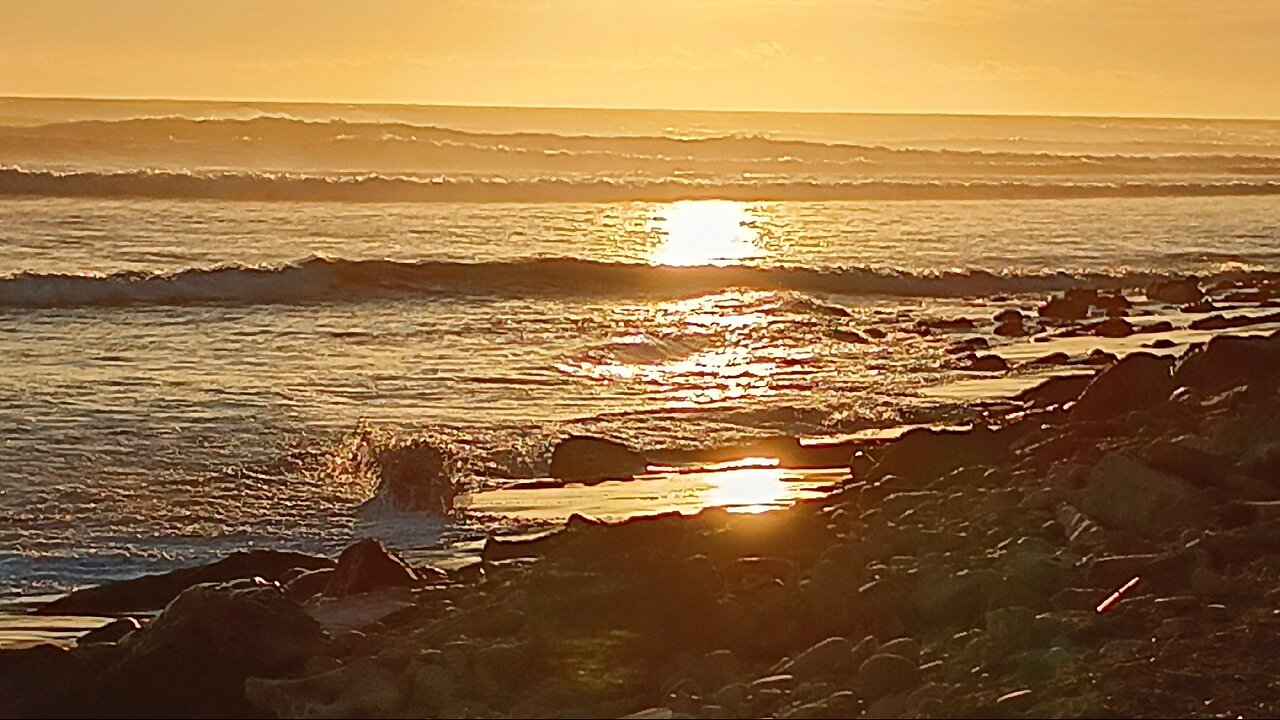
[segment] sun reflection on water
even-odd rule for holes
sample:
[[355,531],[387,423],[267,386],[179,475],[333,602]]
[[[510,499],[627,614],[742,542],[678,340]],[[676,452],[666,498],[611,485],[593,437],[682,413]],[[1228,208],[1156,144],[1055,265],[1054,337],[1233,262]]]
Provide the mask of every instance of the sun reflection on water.
[[700,265],[732,265],[764,254],[759,244],[760,236],[755,227],[757,220],[745,203],[719,200],[675,201],[650,219],[648,229],[661,237],[661,242],[653,252],[652,260],[655,264],[685,266]]
[[721,471],[707,476],[708,486],[701,499],[706,506],[722,506],[737,512],[759,513],[786,505],[789,498],[788,486],[784,479],[784,469],[777,467],[777,459],[761,459],[761,463],[770,463],[772,467],[748,467]]

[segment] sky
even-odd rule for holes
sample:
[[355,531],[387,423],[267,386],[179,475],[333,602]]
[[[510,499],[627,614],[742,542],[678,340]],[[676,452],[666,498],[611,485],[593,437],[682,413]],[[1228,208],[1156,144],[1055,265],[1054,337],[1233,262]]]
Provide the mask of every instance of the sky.
[[203,98],[486,105],[894,112],[1280,117],[1280,0],[378,0],[0,0],[0,95]]

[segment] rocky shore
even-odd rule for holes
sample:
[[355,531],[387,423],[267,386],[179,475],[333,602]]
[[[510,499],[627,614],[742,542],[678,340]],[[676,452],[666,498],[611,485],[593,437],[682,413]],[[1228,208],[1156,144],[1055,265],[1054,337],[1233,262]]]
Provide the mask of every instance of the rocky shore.
[[[452,572],[409,565],[374,541],[359,542],[335,560],[261,551],[237,555],[212,566],[73,593],[44,611],[120,616],[70,649],[45,646],[0,652],[0,716],[263,717],[852,717],[1277,716],[1280,708],[1271,667],[1280,638],[1280,333],[1247,337],[1218,336],[1176,358],[1137,352],[1087,378],[1055,378],[1019,397],[1016,407],[961,431],[914,430],[891,442],[863,444],[850,461],[851,478],[831,495],[781,511],[745,515],[712,508],[692,516],[658,515],[611,525],[575,515],[563,529],[528,540],[489,539],[479,562]],[[1175,300],[1195,301],[1184,287],[1159,290]],[[582,475],[565,456],[556,465],[567,478]],[[1081,315],[1064,297],[1054,314]],[[638,461],[611,447],[623,464]],[[436,491],[425,502],[448,504]]]

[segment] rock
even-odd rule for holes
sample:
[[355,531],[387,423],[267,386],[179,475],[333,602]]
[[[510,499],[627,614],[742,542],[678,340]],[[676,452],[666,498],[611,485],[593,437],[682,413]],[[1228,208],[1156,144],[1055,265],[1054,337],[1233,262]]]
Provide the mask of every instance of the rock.
[[1020,402],[1028,403],[1037,408],[1059,405],[1076,400],[1093,380],[1093,375],[1065,375],[1051,377],[1033,387],[1022,391],[1014,399]]
[[1092,469],[1083,495],[1082,508],[1086,514],[1105,527],[1142,533],[1152,533],[1197,526],[1203,521],[1205,508],[1199,492],[1185,480],[1156,471],[1124,455],[1109,452]]
[[1117,291],[1110,294],[1099,294],[1092,304],[1103,311],[1109,317],[1116,318],[1124,315],[1127,310],[1131,308],[1132,304],[1124,295]]
[[342,552],[338,559],[337,566],[326,587],[325,594],[332,596],[352,595],[386,587],[411,586],[419,582],[418,574],[400,558],[390,552],[376,539],[366,539],[353,544]]
[[798,680],[803,681],[835,673],[843,668],[844,663],[850,658],[853,647],[848,639],[837,636],[828,638],[805,650],[783,668],[782,672],[795,676]]
[[870,342],[869,338],[856,330],[834,329],[832,332],[832,337],[838,340],[859,344],[865,344]]
[[97,643],[116,643],[130,633],[141,628],[141,623],[132,617],[119,618],[89,632],[77,639],[77,645],[82,646]]
[[299,573],[285,584],[286,591],[296,600],[301,601],[324,592],[328,586],[335,570],[331,567]]
[[630,477],[647,472],[647,463],[644,455],[629,448],[623,444],[612,440],[583,436],[572,436],[559,443],[553,451],[550,466],[550,476],[560,479],[580,481]]
[[1114,354],[1100,349],[1094,348],[1084,360],[1084,364],[1091,365],[1109,365],[1118,362],[1118,357]]
[[889,641],[880,646],[877,653],[900,656],[918,664],[920,660],[922,652],[921,644],[913,638],[907,637],[900,637]]
[[1053,296],[1038,308],[1038,314],[1043,318],[1064,321],[1078,321],[1087,317],[1093,303],[1097,298],[1097,291],[1087,289],[1077,289]]
[[[412,666],[394,671],[367,657],[362,657],[320,674],[298,678],[291,677],[282,679],[254,677],[245,682],[245,695],[259,708],[267,710],[276,717],[341,718],[358,717],[427,716],[429,712],[446,717],[458,716],[449,712],[448,699],[439,686],[421,687],[419,683],[422,673]],[[425,683],[448,677],[452,680],[452,674],[427,671]]]
[[1197,277],[1191,276],[1184,279],[1159,282],[1154,283],[1148,286],[1145,293],[1148,298],[1152,300],[1178,306],[1199,302],[1204,296]]
[[918,685],[920,680],[920,673],[918,665],[905,658],[895,655],[879,653],[866,660],[858,669],[858,683],[867,699],[872,700],[906,691]]
[[1160,338],[1144,344],[1142,347],[1152,349],[1166,349],[1176,347],[1177,343],[1171,339],[1165,338]]
[[1064,365],[1070,361],[1070,356],[1063,352],[1055,352],[1034,359],[1026,363],[1028,366],[1041,366]]
[[315,569],[335,566],[333,560],[296,553],[268,550],[238,551],[212,564],[111,583],[75,591],[38,609],[36,614],[110,616],[157,610],[164,607],[186,589],[198,584],[227,582],[257,577],[270,581],[279,581],[294,568]]
[[419,444],[384,450],[378,454],[379,485],[375,493],[373,502],[381,502],[400,510],[441,514],[446,514],[452,511],[457,488],[446,470],[445,456],[441,451],[429,444]]
[[102,710],[96,706],[96,681],[105,663],[110,660],[106,653],[88,650],[102,650],[109,646],[72,650],[48,644],[42,644],[31,647],[13,650],[0,650],[0,717],[9,718],[38,717],[103,717]]
[[1020,320],[997,324],[993,331],[995,335],[1003,337],[1021,337],[1026,335],[1026,328]]
[[1173,324],[1168,321],[1157,321],[1157,322],[1141,326],[1142,327],[1135,327],[1135,332],[1143,334],[1152,334],[1170,332],[1174,330]]
[[967,318],[953,318],[951,319],[931,319],[921,320],[916,323],[917,328],[942,331],[947,332],[973,330],[976,326],[972,320]]
[[1023,315],[1019,310],[1013,309],[1006,309],[997,313],[993,319],[997,324],[1001,324],[1013,322],[1021,323],[1024,319]]
[[1245,337],[1219,336],[1213,338],[1207,343],[1183,355],[1174,367],[1172,380],[1175,387],[1188,387],[1203,394],[1216,393],[1245,383],[1274,383],[1280,380],[1280,346],[1263,337]]
[[1072,418],[1078,420],[1101,420],[1136,410],[1145,409],[1167,400],[1175,387],[1171,372],[1174,360],[1146,353],[1134,353],[1098,374],[1084,390],[1072,411]]
[[231,591],[219,585],[205,584],[188,588],[142,631],[131,633],[114,647],[118,657],[101,677],[94,714],[99,716],[240,717],[254,713],[245,694],[245,681],[251,677],[279,678],[299,671],[307,659],[326,650],[327,637],[321,628],[276,586]]
[[965,370],[980,372],[1002,372],[1007,371],[1009,367],[1007,362],[1002,357],[995,355],[976,356],[971,362]]
[[1092,328],[1095,335],[1102,337],[1113,338],[1122,338],[1130,336],[1134,333],[1134,328],[1128,321],[1117,317],[1112,317],[1103,321]]
[[921,486],[949,474],[962,467],[987,466],[1001,462],[1008,455],[1008,447],[1003,438],[988,427],[980,426],[966,431],[940,431],[927,428],[918,428],[909,431],[883,449],[868,479],[875,480],[892,474],[906,481],[908,485]]

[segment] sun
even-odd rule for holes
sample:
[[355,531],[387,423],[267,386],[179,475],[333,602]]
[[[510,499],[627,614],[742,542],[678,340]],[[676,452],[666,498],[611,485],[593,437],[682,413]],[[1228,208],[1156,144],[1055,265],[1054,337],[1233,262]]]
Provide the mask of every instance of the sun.
[[649,219],[649,230],[658,234],[662,240],[651,257],[654,264],[687,266],[696,265],[732,265],[764,254],[759,244],[759,233],[754,226],[755,219],[745,203],[717,200],[675,201]]

